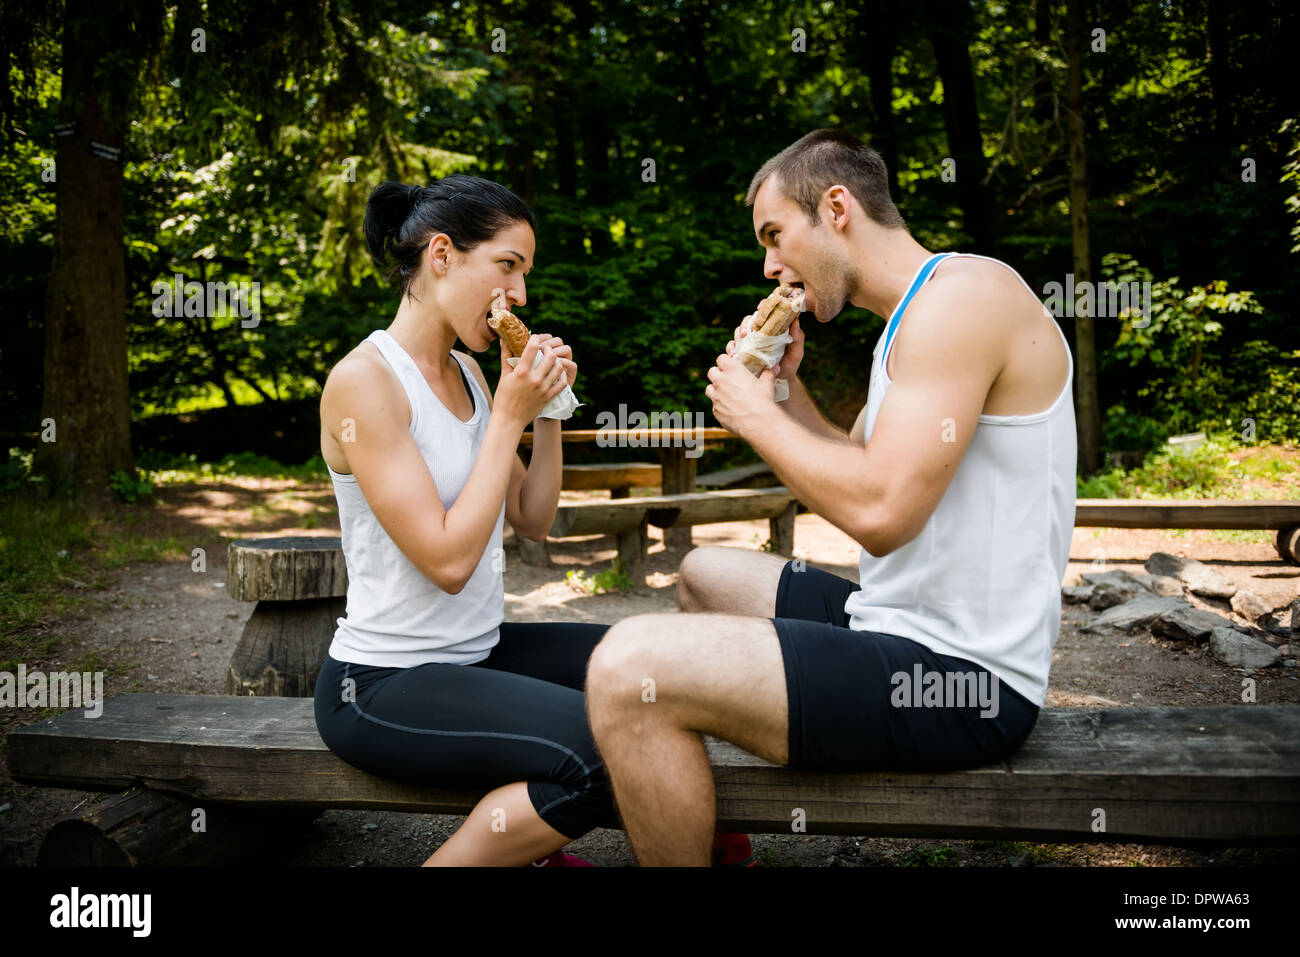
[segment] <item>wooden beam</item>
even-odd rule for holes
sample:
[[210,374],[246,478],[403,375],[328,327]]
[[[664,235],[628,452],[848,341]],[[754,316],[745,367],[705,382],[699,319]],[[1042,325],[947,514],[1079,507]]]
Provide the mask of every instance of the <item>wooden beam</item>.
[[[844,773],[801,771],[775,766],[722,741],[705,739],[716,783],[720,829],[788,834],[795,810],[802,809],[810,833],[932,837],[983,837],[1075,841],[1291,840],[1300,838],[1300,706],[1239,706],[1044,709],[1027,742],[1006,762],[965,771]],[[89,721],[76,710],[17,729],[7,737],[11,777],[25,784],[113,791],[135,785],[198,800],[266,807],[377,808],[435,813],[466,814],[483,792],[397,783],[355,769],[329,751],[316,732],[312,699],[123,693],[106,699],[101,717]],[[1105,812],[1105,831],[1094,830],[1097,808]]]
[[1204,500],[1076,499],[1075,527],[1226,529],[1280,529],[1293,525],[1300,525],[1300,500]]
[[628,463],[612,465],[563,465],[562,488],[566,490],[598,490],[637,487],[660,487],[662,480],[661,466],[651,463]]
[[[662,445],[687,439],[694,441],[719,441],[740,438],[736,434],[726,429],[714,427],[697,429],[611,429],[589,430],[561,430],[561,443],[590,443],[607,442],[620,448],[658,448]],[[533,441],[533,432],[526,431],[521,434],[520,445],[531,446]]]

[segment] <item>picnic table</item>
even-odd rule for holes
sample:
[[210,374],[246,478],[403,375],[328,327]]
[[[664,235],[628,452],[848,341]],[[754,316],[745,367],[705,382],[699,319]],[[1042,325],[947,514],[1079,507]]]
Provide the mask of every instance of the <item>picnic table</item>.
[[[702,448],[705,442],[713,443],[741,438],[737,434],[720,427],[700,428],[580,429],[561,431],[561,442],[587,444],[608,443],[611,447],[636,449],[653,448],[658,450],[661,469],[661,494],[666,495],[695,492],[697,456],[687,456],[687,452]],[[692,545],[690,526],[664,529],[665,547],[688,547]],[[531,448],[534,434],[529,431],[522,434],[520,445]],[[695,449],[688,449],[684,443],[690,441]],[[624,492],[613,497],[626,497],[624,488]]]

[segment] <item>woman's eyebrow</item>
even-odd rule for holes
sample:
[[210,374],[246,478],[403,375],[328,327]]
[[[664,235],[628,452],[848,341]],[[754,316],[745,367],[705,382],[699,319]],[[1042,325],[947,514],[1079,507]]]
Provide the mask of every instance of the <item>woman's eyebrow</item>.
[[[525,261],[525,257],[521,254],[513,250],[509,249],[505,251],[510,253],[520,260],[521,263]],[[528,272],[532,272],[532,268],[530,265]]]

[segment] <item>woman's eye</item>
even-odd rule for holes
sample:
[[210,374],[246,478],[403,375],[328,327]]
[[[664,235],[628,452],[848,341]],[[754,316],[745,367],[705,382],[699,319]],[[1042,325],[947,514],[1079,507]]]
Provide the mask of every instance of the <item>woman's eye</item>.
[[509,260],[498,261],[507,267],[507,269],[513,268],[513,261]]

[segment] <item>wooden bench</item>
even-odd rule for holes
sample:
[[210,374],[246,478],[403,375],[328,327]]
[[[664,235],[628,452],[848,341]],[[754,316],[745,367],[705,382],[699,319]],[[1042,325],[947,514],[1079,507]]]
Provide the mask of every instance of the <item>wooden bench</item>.
[[1075,527],[1277,530],[1276,549],[1283,561],[1300,565],[1300,500],[1264,500],[1094,499],[1076,499]]
[[[977,769],[951,772],[830,773],[792,770],[770,764],[726,742],[705,739],[716,783],[718,826],[733,832],[789,833],[801,810],[809,833],[910,837],[990,838],[1072,842],[1279,842],[1300,839],[1300,705],[1237,705],[1204,707],[1044,708],[1026,744],[1007,761]],[[488,789],[469,791],[397,783],[356,770],[329,751],[317,735],[311,699],[164,694],[120,694],[106,699],[101,717],[89,720],[76,710],[14,730],[7,739],[10,776],[24,785],[106,791],[139,788],[189,806],[286,809],[367,808],[465,815]],[[138,828],[124,828],[141,858]],[[116,838],[104,828],[94,838],[101,845]],[[232,840],[230,829],[218,829],[211,840]]]
[[794,526],[798,504],[791,492],[783,487],[757,489],[735,489],[654,496],[634,497],[617,501],[600,501],[560,504],[549,534],[552,539],[597,534],[614,534],[617,540],[618,558],[628,575],[639,575],[648,549],[648,526],[669,529],[722,522],[761,519],[769,519],[769,549],[777,554],[792,555]]
[[610,490],[612,499],[628,498],[631,488],[659,488],[662,481],[662,466],[651,463],[625,463],[610,465],[596,464],[564,465],[562,471],[562,490]]

